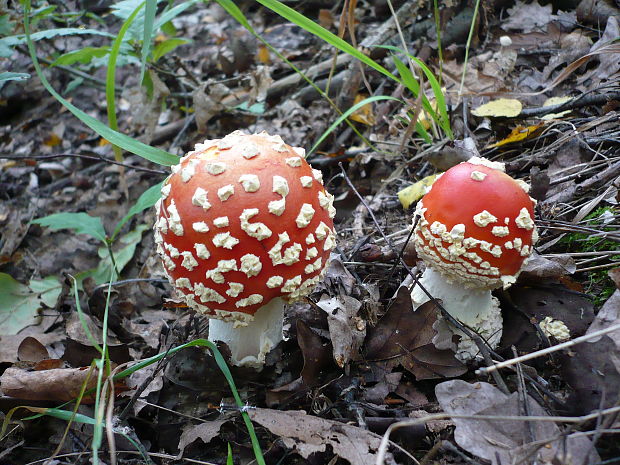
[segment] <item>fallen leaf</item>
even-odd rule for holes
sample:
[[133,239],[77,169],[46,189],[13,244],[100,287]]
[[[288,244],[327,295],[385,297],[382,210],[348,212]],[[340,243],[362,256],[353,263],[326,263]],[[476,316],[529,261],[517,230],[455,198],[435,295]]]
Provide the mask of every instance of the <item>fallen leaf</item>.
[[556,255],[545,257],[534,251],[523,266],[519,279],[529,279],[537,281],[543,278],[551,279],[563,277],[572,274],[576,271],[576,265],[574,259],[569,255]]
[[434,304],[429,301],[413,311],[411,297],[406,287],[399,287],[396,297],[384,316],[380,319],[376,326],[369,331],[369,336],[366,342],[366,359],[379,362],[386,362],[391,368],[400,364],[415,376],[417,380],[457,376],[466,372],[467,368],[457,360],[451,350],[438,350],[432,342],[435,332],[432,326],[437,320],[437,310]]
[[[90,368],[65,368],[36,371],[30,371],[19,368],[9,367],[0,378],[0,389],[4,395],[25,400],[46,400],[62,402],[70,401],[78,396],[83,386],[88,380],[87,389],[95,387],[97,382],[97,371],[93,369],[89,376]],[[90,403],[93,399],[84,398],[83,401]]]
[[488,146],[488,148],[498,147],[512,143],[520,142],[531,138],[536,136],[540,133],[541,129],[544,125],[544,123],[538,123],[538,124],[525,127],[526,126],[519,126],[515,127],[507,137],[495,143]]
[[[552,97],[548,99],[543,103],[543,107],[546,107],[565,103],[573,99],[572,97],[566,96],[555,96],[557,97]],[[541,117],[542,120],[546,120],[555,119],[562,117],[571,112],[571,110],[567,110],[559,113],[550,113]]]
[[[375,123],[375,117],[370,103],[367,103],[353,112],[350,117],[351,120],[370,126],[373,126]],[[361,102],[368,97],[368,95],[362,94],[357,94],[354,99],[353,106]]]
[[363,342],[366,335],[366,326],[365,321],[358,316],[358,312],[362,304],[356,299],[347,295],[340,295],[329,299],[323,299],[317,302],[317,306],[325,311],[327,315],[330,338],[332,343],[334,359],[340,368],[344,367],[347,362],[359,359],[359,350]]
[[583,335],[594,318],[594,310],[592,302],[585,294],[571,290],[561,284],[543,281],[536,285],[528,285],[516,284],[507,290],[511,302],[519,311],[510,311],[510,305],[504,313],[504,333],[502,337],[502,346],[508,346],[515,345],[519,351],[530,351],[539,348],[542,343],[541,337],[533,326],[533,322],[539,323],[547,317],[564,322],[569,330],[571,339]]
[[311,388],[318,384],[321,371],[333,364],[333,352],[332,345],[325,341],[317,334],[301,319],[296,319],[296,336],[304,361],[303,367],[300,374],[300,377],[293,381],[277,388],[267,391],[266,396],[266,402],[268,406],[273,407],[281,404],[295,394]]
[[20,361],[37,362],[44,360],[49,358],[49,354],[47,350],[44,345],[35,338],[29,336],[24,339],[20,344],[18,348],[18,357]]
[[505,99],[504,98],[491,101],[478,107],[471,112],[474,116],[483,117],[487,116],[494,117],[514,117],[519,115],[522,109],[522,105],[521,102],[515,99]]
[[42,306],[54,307],[62,287],[56,278],[52,276],[39,280],[31,280],[28,286],[21,284],[5,273],[0,273],[0,326],[2,334],[7,335],[16,334],[27,326],[38,324],[37,315]]
[[[528,422],[512,420],[503,421],[453,418],[455,425],[454,438],[458,445],[475,456],[488,460],[495,465],[535,460],[544,463],[595,463],[600,459],[590,440],[582,436],[564,436],[555,423],[542,421]],[[518,393],[506,395],[490,384],[481,382],[471,384],[461,380],[450,380],[437,385],[435,391],[439,404],[447,414],[467,415],[522,416],[523,404]],[[546,412],[531,396],[526,397],[531,416],[547,416]]]
[[620,394],[618,388],[620,384],[620,349],[608,335],[604,335],[600,339],[593,341],[586,341],[571,348],[571,353],[561,356],[563,378],[575,391],[567,404],[573,406],[575,413],[579,415],[587,414],[596,409],[603,409],[615,406],[620,399]]
[[508,19],[502,22],[502,28],[506,30],[516,30],[526,32],[540,31],[549,23],[559,18],[559,17],[552,14],[552,5],[548,4],[542,7],[537,1],[528,4],[528,3],[517,1],[513,7],[508,9]]
[[424,196],[439,174],[434,174],[428,176],[405,188],[400,190],[397,194],[400,202],[405,210],[409,209],[410,206]]
[[212,439],[218,435],[222,425],[229,420],[214,420],[212,421],[206,421],[197,425],[191,425],[183,430],[183,432],[180,437],[178,447],[180,451],[179,455],[175,458],[178,460],[182,458],[185,448],[194,442],[199,439],[205,444],[208,444]]
[[[378,449],[381,441],[381,437],[364,429],[347,424],[308,415],[303,411],[281,411],[259,408],[247,410],[251,420],[265,427],[273,434],[280,437],[285,446],[306,458],[315,453],[328,451],[327,447],[331,446],[333,453],[342,458],[349,461],[351,465],[366,465],[375,463]],[[391,454],[388,454],[388,460],[392,459]]]

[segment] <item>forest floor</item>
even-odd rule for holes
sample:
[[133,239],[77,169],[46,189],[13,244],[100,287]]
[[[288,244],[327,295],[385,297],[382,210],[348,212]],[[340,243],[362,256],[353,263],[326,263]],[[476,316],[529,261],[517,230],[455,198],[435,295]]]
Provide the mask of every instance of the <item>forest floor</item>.
[[[341,124],[306,159],[323,173],[326,189],[335,196],[337,245],[323,281],[309,298],[286,308],[285,340],[269,353],[262,371],[231,367],[233,379],[246,407],[239,409],[210,351],[197,347],[181,350],[116,382],[101,408],[106,428],[97,456],[102,463],[157,463],[256,464],[241,410],[251,417],[267,464],[336,464],[489,463],[620,464],[620,329],[486,374],[477,368],[548,348],[566,340],[545,330],[553,320],[571,340],[620,324],[620,37],[618,1],[546,2],[483,1],[474,17],[474,2],[439,2],[437,35],[432,1],[393,1],[394,15],[383,0],[341,2],[310,0],[286,3],[335,34],[347,28],[344,37],[395,74],[392,52],[374,45],[405,46],[440,78],[453,136],[427,117],[427,141],[406,122],[420,102],[397,82],[335,50],[320,39],[252,1],[236,2],[256,31],[330,97],[342,112],[368,96],[392,96],[400,100],[377,100],[353,113],[351,125]],[[92,395],[85,395],[74,418],[61,418],[56,407],[78,395],[104,342],[103,321],[108,321],[107,346],[112,365],[123,367],[207,335],[208,319],[179,304],[156,254],[153,236],[154,210],[137,208],[108,249],[104,243],[143,193],[168,175],[169,169],[127,152],[117,164],[111,144],[82,124],[45,89],[36,74],[24,39],[0,39],[0,73],[29,73],[20,80],[0,80],[0,421],[0,464],[91,463],[94,427],[84,419],[97,417]],[[119,131],[181,157],[204,139],[218,139],[235,130],[279,134],[287,144],[310,149],[339,115],[326,99],[215,2],[170,2],[187,8],[155,33],[153,55],[147,62],[147,87],[139,86],[140,32],[122,47],[116,74],[116,109]],[[424,268],[408,239],[416,202],[428,178],[474,155],[505,163],[507,174],[530,183],[540,239],[516,284],[494,291],[505,321],[501,342],[488,356],[464,364],[432,343],[439,311],[433,304],[414,313],[407,288]],[[107,53],[124,20],[140,2],[53,2],[33,5],[33,31],[72,27],[101,32],[64,35],[49,33],[34,44],[50,85],[88,115],[107,122],[105,89]],[[23,34],[23,10],[0,3],[0,37]],[[68,216],[48,227],[32,220],[59,213],[85,213],[90,216]],[[108,300],[111,248],[119,274]],[[427,80],[421,84],[431,104],[436,101]],[[474,26],[466,61],[466,50],[472,22]],[[387,427],[408,420],[398,430]]]

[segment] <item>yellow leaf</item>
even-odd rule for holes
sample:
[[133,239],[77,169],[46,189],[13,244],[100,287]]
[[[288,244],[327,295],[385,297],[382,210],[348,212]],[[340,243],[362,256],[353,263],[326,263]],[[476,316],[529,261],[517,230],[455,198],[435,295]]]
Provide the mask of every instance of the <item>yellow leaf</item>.
[[[422,110],[419,115],[418,122],[425,128],[423,129],[429,130],[431,127],[431,119],[427,112],[423,109]],[[429,99],[429,102],[432,109],[436,112],[438,111],[438,105],[436,100],[434,99]]]
[[43,141],[43,144],[49,147],[54,147],[59,145],[62,141],[60,137],[56,134],[54,133],[50,133],[48,137]]
[[[369,103],[364,105],[351,114],[350,119],[357,122],[370,126],[375,125],[375,118],[372,112],[372,105]],[[354,101],[354,106],[369,96],[362,94],[357,94]]]
[[[555,105],[562,104],[572,99],[572,97],[565,96],[563,97],[559,96],[557,97],[552,97],[548,99],[544,102],[543,107]],[[571,112],[571,110],[567,110],[557,113],[550,113],[541,117],[540,119],[545,120],[557,119]]]
[[435,174],[426,177],[419,181],[399,191],[397,195],[401,203],[406,210],[414,203],[424,196],[427,191],[436,179],[439,174]]
[[261,44],[258,47],[257,55],[257,59],[260,63],[265,64],[269,64],[270,62],[270,54],[269,50],[265,45]]
[[518,126],[511,131],[511,132],[507,137],[496,143],[489,145],[488,148],[499,147],[508,144],[522,141],[532,137],[538,135],[539,131],[544,125],[544,123],[540,123],[530,126]]
[[472,110],[472,114],[479,117],[489,116],[494,117],[514,117],[519,115],[522,109],[522,105],[521,102],[515,99],[497,99],[480,106],[474,110]]

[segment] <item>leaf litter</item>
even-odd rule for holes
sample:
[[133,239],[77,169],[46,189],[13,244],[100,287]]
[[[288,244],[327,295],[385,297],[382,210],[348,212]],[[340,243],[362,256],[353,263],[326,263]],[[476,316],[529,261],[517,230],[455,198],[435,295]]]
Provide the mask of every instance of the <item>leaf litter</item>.
[[[602,415],[599,423],[581,423],[578,432],[560,421],[476,420],[481,415],[548,418],[589,414],[616,405],[619,374],[618,331],[500,373],[509,392],[474,374],[474,366],[464,366],[432,343],[438,309],[431,301],[414,314],[406,287],[408,274],[398,258],[415,267],[417,258],[408,241],[411,208],[429,185],[420,183],[401,205],[400,193],[476,153],[506,163],[509,174],[531,182],[542,239],[516,286],[497,293],[507,326],[497,356],[508,358],[557,343],[541,330],[546,317],[565,324],[573,338],[620,322],[618,290],[607,270],[618,270],[619,133],[617,125],[619,64],[617,6],[610,2],[581,2],[575,10],[518,1],[503,10],[486,11],[476,28],[462,85],[463,53],[473,11],[450,4],[442,5],[441,19],[444,57],[442,83],[457,140],[426,144],[416,138],[403,139],[406,112],[387,101],[365,107],[357,128],[374,146],[366,145],[342,124],[310,159],[337,198],[338,252],[312,299],[289,307],[285,324],[286,340],[270,353],[262,373],[233,368],[233,376],[255,425],[268,463],[376,463],[381,436],[395,422],[441,413],[471,417],[431,421],[396,432],[384,463],[407,464],[441,455],[441,462],[547,460],[551,463],[589,463],[616,458],[620,453],[613,439],[614,416]],[[161,179],[166,173],[129,154],[122,169],[109,163],[113,147],[87,131],[43,92],[35,78],[25,81],[6,81],[0,90],[0,103],[10,111],[0,117],[0,267],[0,392],[2,414],[19,404],[55,406],[77,394],[102,339],[102,321],[107,308],[109,357],[120,364],[145,358],[207,334],[208,321],[177,305],[153,252],[152,213],[147,210],[129,219],[113,248],[121,275],[108,302],[104,287],[111,264],[108,249],[101,245],[143,192]],[[308,148],[337,117],[326,102],[214,3],[186,10],[165,33],[193,40],[159,59],[150,72],[153,98],[139,86],[131,66],[117,68],[119,125],[123,130],[174,153],[184,154],[197,142],[239,129],[279,133],[287,143]],[[223,378],[208,350],[192,348],[131,375],[114,401],[113,421],[130,431],[154,460],[188,459],[224,463],[228,443],[233,446],[235,464],[251,462],[248,439]],[[370,72],[363,77],[313,36],[263,10],[246,10],[254,27],[300,68],[314,70],[310,77],[340,102],[353,102],[363,93],[401,96],[403,90]],[[67,423],[35,420],[21,424],[3,439],[1,460],[23,463],[50,458]],[[438,74],[436,25],[427,4],[394,1],[409,48]],[[52,67],[48,71],[55,87],[102,121],[106,119],[100,80],[83,81],[69,70]],[[389,10],[376,2],[352,2],[358,37],[378,37],[374,44],[402,45],[391,30]],[[83,46],[104,47],[104,38],[92,37],[79,44],[67,35],[39,42],[40,54],[69,52]],[[93,430],[74,422],[59,454],[89,447]],[[71,224],[76,217],[61,216],[74,232],[40,227],[30,219],[76,212],[88,221]],[[329,14],[308,8],[302,12],[337,30],[341,10],[329,4]],[[519,110],[482,113],[473,110],[500,98],[519,102]],[[30,61],[17,49],[9,61],[0,62],[1,71],[27,72]],[[85,335],[66,276],[78,279],[80,303],[93,340]],[[98,67],[96,59],[72,65],[90,72]],[[390,59],[370,48],[369,54],[390,67]],[[132,456],[117,452],[118,463],[128,463]],[[343,182],[340,161],[355,190]],[[78,411],[93,416],[92,407],[83,404]],[[544,108],[549,97],[561,107]],[[117,446],[130,446],[117,434]]]

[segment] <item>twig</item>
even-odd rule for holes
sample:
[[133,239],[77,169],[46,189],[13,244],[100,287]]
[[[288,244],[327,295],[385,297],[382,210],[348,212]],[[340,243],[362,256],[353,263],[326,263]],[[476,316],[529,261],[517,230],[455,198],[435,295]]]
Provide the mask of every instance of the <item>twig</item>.
[[489,366],[480,368],[476,370],[476,374],[480,375],[492,373],[501,368],[503,368],[555,352],[578,344],[618,330],[620,330],[620,323],[619,323],[601,330],[593,332],[569,341],[559,344],[534,352]]
[[5,154],[0,154],[0,159],[19,160],[40,160],[69,157],[79,158],[104,162],[124,167],[130,169],[156,174],[169,174],[165,171],[140,167],[119,162],[100,156],[96,156],[68,153],[62,153],[60,154],[41,155],[25,156],[21,155],[17,156]]
[[552,105],[543,107],[523,109],[518,116],[520,117],[525,116],[527,117],[544,115],[550,113],[555,113],[587,106],[592,105],[600,105],[612,100],[620,99],[620,92],[614,92],[606,94],[598,94],[594,95],[590,94],[584,94],[561,104]]

